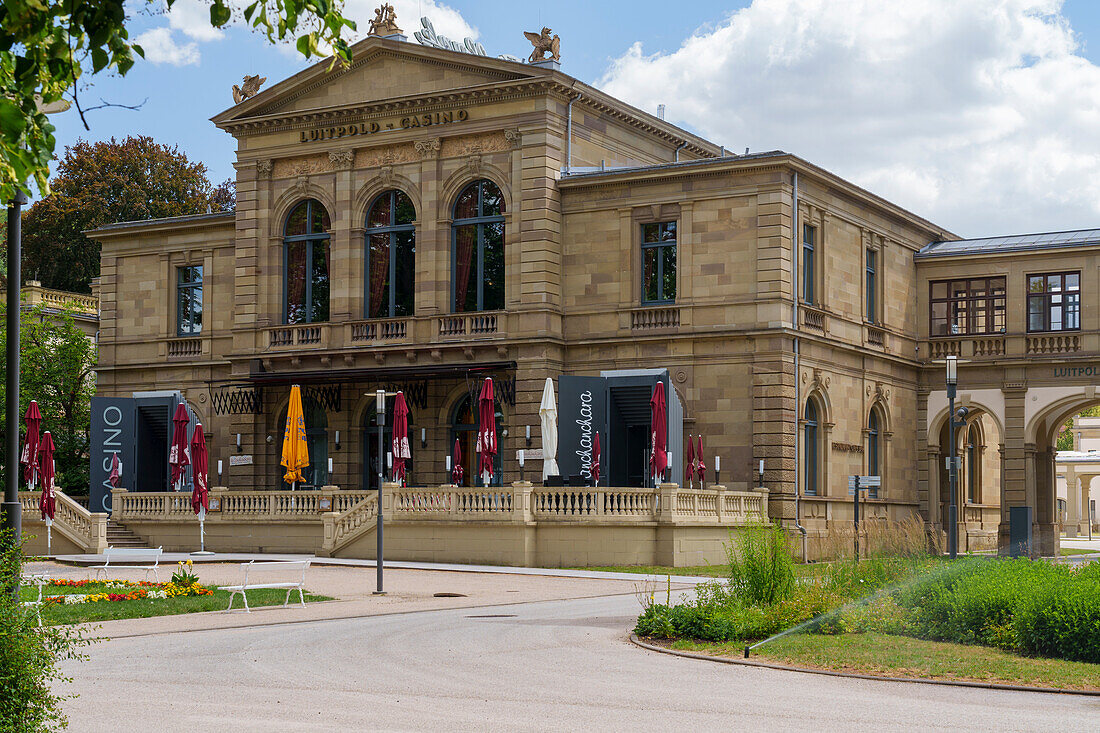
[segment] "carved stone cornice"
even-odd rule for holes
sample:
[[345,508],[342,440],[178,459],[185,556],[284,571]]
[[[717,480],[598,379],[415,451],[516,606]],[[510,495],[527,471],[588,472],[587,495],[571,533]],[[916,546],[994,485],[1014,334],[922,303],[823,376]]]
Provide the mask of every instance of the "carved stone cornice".
[[436,158],[441,148],[441,142],[440,138],[430,138],[415,142],[415,148],[422,158]]

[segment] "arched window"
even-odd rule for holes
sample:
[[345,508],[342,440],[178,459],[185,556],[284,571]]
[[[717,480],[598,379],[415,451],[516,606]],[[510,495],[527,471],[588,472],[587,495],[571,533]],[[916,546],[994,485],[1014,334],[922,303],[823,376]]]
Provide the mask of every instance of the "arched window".
[[310,199],[302,202],[293,209],[287,218],[284,231],[285,303],[285,322],[289,324],[328,321],[330,284],[329,275],[329,234],[330,220],[326,210],[318,201]]
[[480,180],[469,184],[459,195],[453,208],[454,312],[462,312],[504,309],[504,200],[500,189],[490,180]]
[[401,191],[390,190],[377,197],[369,210],[366,225],[367,268],[366,277],[366,318],[380,318],[410,316],[414,313],[415,264],[415,208],[409,197]]
[[982,437],[977,421],[971,423],[967,430],[965,450],[966,459],[967,503],[980,503],[980,462]]
[[[324,408],[311,398],[307,397],[303,400],[303,407],[309,465],[301,471],[305,480],[297,485],[296,489],[318,489],[330,483],[328,468],[328,443],[327,416]],[[277,473],[276,485],[280,485],[288,491],[291,487],[283,481],[286,469],[280,463],[282,445],[288,410],[284,407],[277,423],[277,439],[273,443],[275,454],[274,462]]]
[[[868,475],[881,477],[882,464],[881,459],[881,422],[877,407],[873,407],[870,412],[868,420],[867,455],[867,467]],[[877,498],[880,490],[876,487],[870,487],[869,492],[869,498]]]
[[819,423],[818,411],[815,401],[811,398],[806,402],[804,425],[804,450],[805,454],[804,469],[804,494],[812,497],[818,494],[819,446]]

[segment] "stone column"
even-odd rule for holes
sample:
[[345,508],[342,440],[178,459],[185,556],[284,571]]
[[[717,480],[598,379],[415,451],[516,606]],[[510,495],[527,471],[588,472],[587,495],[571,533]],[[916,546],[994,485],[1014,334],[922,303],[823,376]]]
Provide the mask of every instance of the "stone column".
[[1078,503],[1080,495],[1080,490],[1078,486],[1078,477],[1073,466],[1068,466],[1066,473],[1066,493],[1067,515],[1064,529],[1065,534],[1068,538],[1077,537],[1079,520]]
[[1010,508],[1014,506],[1023,506],[1028,504],[1028,484],[1031,479],[1031,493],[1034,494],[1034,446],[1032,446],[1032,456],[1027,453],[1025,443],[1025,401],[1028,387],[1022,383],[1008,383],[1002,388],[1005,400],[1005,413],[1004,458],[1002,476],[1001,511],[1001,519],[998,531],[998,541],[999,553],[1007,554],[1010,534],[1009,525]]

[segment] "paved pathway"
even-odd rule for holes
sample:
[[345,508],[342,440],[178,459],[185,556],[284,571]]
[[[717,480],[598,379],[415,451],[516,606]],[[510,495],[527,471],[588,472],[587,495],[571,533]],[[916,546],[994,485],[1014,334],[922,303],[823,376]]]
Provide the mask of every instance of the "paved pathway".
[[[639,606],[631,594],[583,599],[433,611],[384,616],[118,638],[92,647],[88,663],[66,663],[63,670],[78,680],[69,688],[82,696],[66,705],[75,731],[156,729],[160,733],[201,730],[310,731],[385,730],[733,730],[875,730],[1075,731],[1100,730],[1100,704],[1093,698],[853,680],[725,665],[667,656],[638,649],[626,640]],[[264,616],[275,622],[282,610]]]

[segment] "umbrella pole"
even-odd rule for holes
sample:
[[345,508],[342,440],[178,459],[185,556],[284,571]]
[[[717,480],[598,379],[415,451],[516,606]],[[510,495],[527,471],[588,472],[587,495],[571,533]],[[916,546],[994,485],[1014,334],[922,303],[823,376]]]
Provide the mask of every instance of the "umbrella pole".
[[47,556],[52,555],[52,519],[46,522],[47,528]]

